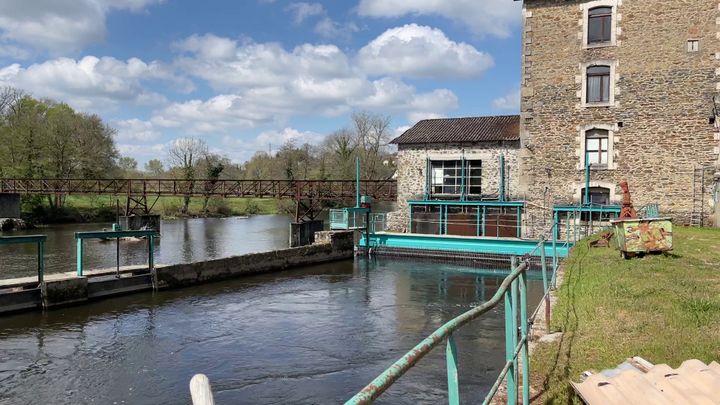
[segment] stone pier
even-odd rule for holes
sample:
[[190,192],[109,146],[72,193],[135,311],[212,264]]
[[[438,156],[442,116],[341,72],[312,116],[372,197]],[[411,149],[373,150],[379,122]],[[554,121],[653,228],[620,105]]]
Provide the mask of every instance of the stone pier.
[[0,218],[17,219],[21,218],[21,198],[19,194],[0,193]]

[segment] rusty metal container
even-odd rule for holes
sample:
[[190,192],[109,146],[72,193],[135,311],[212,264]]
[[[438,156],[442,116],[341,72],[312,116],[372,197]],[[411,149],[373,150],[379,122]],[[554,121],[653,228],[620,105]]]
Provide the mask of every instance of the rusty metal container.
[[654,252],[664,252],[671,251],[673,247],[672,228],[672,218],[643,218],[641,219],[625,219],[612,221],[619,249],[623,257],[627,258],[638,254]]

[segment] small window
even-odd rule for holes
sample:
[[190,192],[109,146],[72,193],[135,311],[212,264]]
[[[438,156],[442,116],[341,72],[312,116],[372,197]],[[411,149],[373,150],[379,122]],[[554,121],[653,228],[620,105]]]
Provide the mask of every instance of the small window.
[[586,103],[608,103],[610,99],[610,66],[589,66],[586,71],[587,79],[587,90]]
[[612,26],[612,7],[597,7],[589,10],[588,13],[588,44],[599,44],[611,42]]
[[479,160],[465,160],[465,172],[464,177],[462,171],[462,160],[452,160],[450,161],[431,161],[431,168],[432,175],[431,182],[432,187],[431,190],[432,194],[442,194],[459,195],[463,190],[463,185],[465,194],[474,195],[481,195],[482,191],[481,185],[482,179],[482,162]]
[[698,52],[699,50],[699,40],[688,40],[687,48],[688,52]]
[[600,129],[591,129],[586,132],[585,137],[585,141],[586,157],[591,165],[596,166],[602,166],[607,167],[608,163],[608,149],[609,131]]

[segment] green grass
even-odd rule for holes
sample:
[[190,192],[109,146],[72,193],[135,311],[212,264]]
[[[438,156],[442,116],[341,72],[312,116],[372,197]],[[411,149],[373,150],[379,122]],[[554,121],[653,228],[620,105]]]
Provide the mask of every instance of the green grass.
[[[273,199],[247,198],[211,198],[209,205],[209,214],[217,216],[247,215],[254,214],[276,214],[280,212],[280,205],[278,201]],[[66,208],[89,211],[101,208],[115,210],[116,198],[111,196],[69,196],[66,201]],[[169,218],[181,216],[182,197],[161,197],[153,207],[153,213]],[[189,208],[189,215],[201,215],[204,199],[200,198],[192,198]],[[124,211],[126,202],[125,198],[120,197],[120,210]],[[148,204],[154,203],[154,198],[149,198]]]
[[558,292],[560,300],[553,310],[552,323],[553,330],[565,332],[560,342],[539,345],[533,355],[531,368],[535,385],[543,391],[540,401],[544,403],[580,403],[569,384],[569,380],[578,381],[582,371],[613,368],[629,357],[640,356],[656,364],[665,363],[677,368],[684,360],[695,358],[707,362],[720,360],[720,259],[720,230],[676,227],[674,231],[674,252],[624,260],[616,249],[600,248],[589,248],[587,241],[581,241],[565,263],[565,279]]

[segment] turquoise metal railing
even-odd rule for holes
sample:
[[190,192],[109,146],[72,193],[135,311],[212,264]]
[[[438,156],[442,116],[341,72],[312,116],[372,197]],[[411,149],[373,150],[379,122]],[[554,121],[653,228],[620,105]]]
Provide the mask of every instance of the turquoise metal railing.
[[[444,341],[446,342],[446,362],[448,386],[448,403],[454,405],[460,403],[457,349],[452,333],[503,303],[505,316],[505,340],[506,362],[497,379],[482,403],[487,405],[494,397],[503,381],[507,378],[507,404],[517,404],[519,386],[521,388],[523,404],[529,404],[529,365],[528,340],[530,319],[527,313],[527,272],[530,268],[530,257],[539,254],[541,259],[546,317],[546,323],[550,318],[549,293],[556,285],[556,275],[559,264],[558,249],[572,246],[569,238],[562,242],[557,239],[559,225],[556,221],[549,232],[552,236],[552,274],[548,279],[545,237],[541,238],[535,249],[520,260],[515,255],[511,259],[511,273],[506,277],[493,297],[482,305],[464,313],[446,323],[417,345],[349,400],[345,405],[370,404],[376,399],[425,356]],[[521,369],[521,379],[517,378]],[[519,370],[518,363],[522,366]]]
[[44,245],[47,239],[47,235],[25,235],[23,236],[4,236],[0,237],[0,245],[29,244],[33,243],[37,245],[37,265],[38,283],[42,283],[44,280],[44,270],[45,266],[44,257]]
[[[84,248],[83,241],[89,239],[95,239],[108,240],[115,239],[119,241],[120,238],[134,237],[139,238],[146,237],[148,242],[148,265],[149,269],[154,269],[154,239],[157,234],[156,230],[132,230],[130,231],[108,231],[86,232],[76,232],[75,236],[77,247],[77,275],[82,278],[83,274],[83,252]],[[118,254],[118,273],[119,271],[119,252]]]

